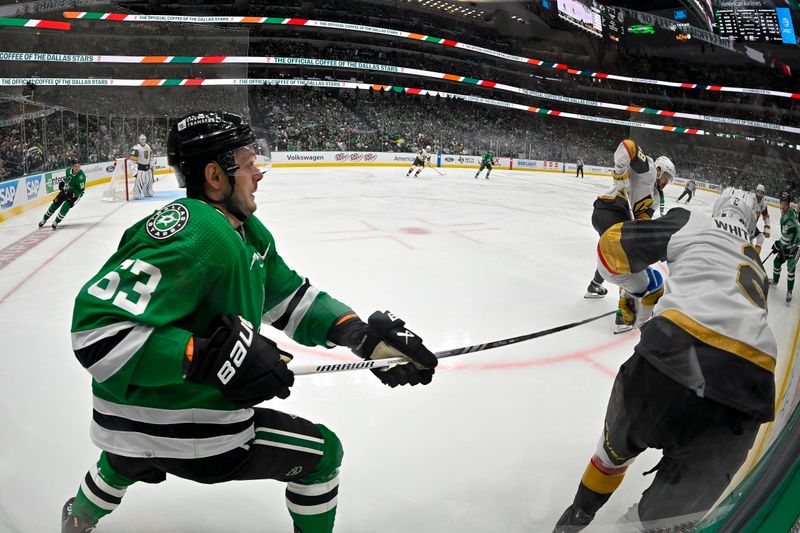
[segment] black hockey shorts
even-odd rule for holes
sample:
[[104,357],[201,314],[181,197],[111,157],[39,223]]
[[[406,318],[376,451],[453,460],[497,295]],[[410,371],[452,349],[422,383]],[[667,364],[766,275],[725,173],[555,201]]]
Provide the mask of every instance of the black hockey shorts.
[[77,200],[77,197],[73,191],[69,189],[65,189],[60,191],[54,199],[54,203],[56,207],[60,207],[65,202],[69,203],[70,207],[73,207]]
[[613,200],[608,200],[600,198],[595,201],[592,216],[592,224],[594,228],[600,236],[608,229],[612,226],[618,223],[627,221],[631,219],[627,201],[616,196]]
[[417,157],[414,161],[413,160],[412,166],[423,166],[424,168],[425,163],[422,159]]
[[[159,483],[165,480],[168,474],[202,483],[211,484],[235,480],[272,479],[286,481],[302,478],[312,472],[321,459],[321,455],[306,452],[299,450],[260,443],[258,438],[249,443],[222,454],[198,459],[138,458],[122,456],[106,452],[110,465],[120,474],[136,480],[148,483]],[[254,425],[257,432],[269,429],[304,435],[318,439],[324,438],[318,428],[308,420],[281,412],[263,408],[255,408]]]
[[655,479],[643,494],[638,507],[639,518],[646,523],[661,519],[705,512],[714,504],[744,461],[753,443],[760,424],[752,417],[734,409],[698,396],[689,389],[668,378],[636,352],[620,368],[611,393],[605,419],[604,449],[608,456],[621,464],[649,448],[663,448],[663,457],[656,467]]
[[483,162],[480,164],[479,171],[479,172],[483,171],[487,167],[490,172],[493,168],[492,163],[490,162]]

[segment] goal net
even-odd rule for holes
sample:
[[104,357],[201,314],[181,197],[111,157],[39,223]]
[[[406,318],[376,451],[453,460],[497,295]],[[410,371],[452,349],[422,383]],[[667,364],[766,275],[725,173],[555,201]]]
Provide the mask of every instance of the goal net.
[[112,202],[116,202],[129,201],[131,197],[135,178],[135,163],[127,158],[117,158],[115,162],[115,166],[111,181],[106,189],[103,193],[103,199]]

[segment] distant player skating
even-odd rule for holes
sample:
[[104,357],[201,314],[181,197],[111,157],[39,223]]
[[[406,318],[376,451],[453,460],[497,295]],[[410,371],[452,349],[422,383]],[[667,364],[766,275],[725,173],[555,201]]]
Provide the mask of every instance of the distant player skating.
[[493,168],[494,153],[490,151],[483,154],[479,169],[475,175],[476,180],[484,169],[487,170],[486,174],[485,179],[489,179],[489,176]]
[[576,166],[576,179],[580,174],[580,178],[584,178],[584,172],[583,170],[584,166],[584,162],[582,158],[578,158]]
[[678,198],[676,202],[680,202],[684,197],[688,195],[688,197],[685,203],[688,204],[692,200],[694,193],[696,189],[696,183],[694,179],[690,177],[685,184],[684,190]]
[[56,211],[60,207],[58,214],[51,227],[55,230],[70,210],[79,200],[84,195],[86,181],[86,177],[78,161],[74,161],[72,165],[66,169],[66,174],[64,180],[59,183],[59,189],[60,191],[44,214],[42,219],[38,224],[39,228],[43,227],[46,222]]
[[751,237],[751,243],[754,243],[757,252],[760,254],[762,249],[763,243],[765,238],[769,238],[771,233],[770,220],[768,209],[768,202],[765,196],[765,188],[762,184],[758,184],[755,189],[756,207],[755,206],[757,222],[760,216],[764,222],[764,227],[763,231],[756,228],[753,235]]
[[413,177],[418,177],[420,173],[423,169],[426,164],[432,166],[430,162],[432,155],[431,150],[431,146],[429,145],[424,148],[420,149],[417,153],[415,158],[412,164],[407,173],[407,177],[409,177],[416,167],[416,171]]

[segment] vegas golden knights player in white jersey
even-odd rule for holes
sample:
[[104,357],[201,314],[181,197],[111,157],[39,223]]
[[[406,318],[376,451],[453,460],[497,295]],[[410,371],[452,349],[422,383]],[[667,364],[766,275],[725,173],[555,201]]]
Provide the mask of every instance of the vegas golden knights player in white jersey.
[[[653,315],[641,328],[641,338],[631,358],[621,365],[612,390],[599,442],[582,478],[573,502],[559,519],[555,532],[578,531],[586,526],[620,484],[630,463],[646,448],[660,448],[664,452],[653,481],[640,500],[625,516],[625,521],[640,522],[647,529],[697,521],[714,504],[746,458],[761,423],[774,419],[774,374],[777,346],[767,322],[767,277],[749,237],[755,229],[755,198],[752,193],[730,188],[723,191],[714,206],[712,216],[674,207],[664,218],[617,223],[602,235],[598,249],[598,268],[607,280],[620,285],[636,298],[638,319]],[[668,260],[669,276],[665,286],[662,274],[648,265]]]
[[[595,200],[591,223],[600,236],[614,224],[632,219],[649,220],[654,216],[654,202],[658,196],[663,216],[663,189],[676,175],[675,167],[671,160],[665,156],[658,157],[655,161],[643,152],[641,147],[631,139],[625,139],[618,146],[614,154],[614,169],[611,174],[615,184],[612,189]],[[620,311],[617,315],[617,333],[630,330],[635,319],[629,298],[621,294],[619,302]],[[584,298],[603,298],[608,291],[602,286],[603,278],[597,270]]]
[[765,196],[765,187],[761,184],[757,184],[755,191],[756,204],[755,208],[756,223],[760,216],[764,222],[764,227],[763,231],[756,228],[754,232],[751,236],[751,240],[754,244],[756,250],[760,255],[763,244],[765,238],[770,238],[771,233],[770,218],[768,210],[768,202]]
[[131,148],[129,158],[137,164],[136,177],[133,192],[134,199],[140,199],[144,196],[151,197],[154,195],[153,186],[153,177],[152,164],[153,154],[152,149],[148,143],[145,135],[141,134],[138,138],[138,143]]

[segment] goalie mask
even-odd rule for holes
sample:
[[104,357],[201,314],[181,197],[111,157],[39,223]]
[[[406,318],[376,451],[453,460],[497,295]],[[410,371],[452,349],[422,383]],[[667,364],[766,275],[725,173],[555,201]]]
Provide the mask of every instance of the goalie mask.
[[744,226],[747,232],[752,236],[756,228],[756,199],[753,193],[730,187],[728,187],[723,190],[713,206],[712,213],[712,217],[728,218],[740,221]]
[[233,214],[242,221],[242,212],[231,202],[235,183],[234,175],[238,169],[243,151],[252,152],[255,156],[257,165],[263,173],[271,168],[271,156],[266,140],[257,138],[249,125],[243,122],[242,117],[233,113],[205,111],[188,115],[177,122],[170,130],[167,141],[167,163],[175,171],[179,186],[187,189],[187,197],[204,198],[205,168],[210,163],[216,163],[227,176],[231,187],[230,193],[220,202]]

